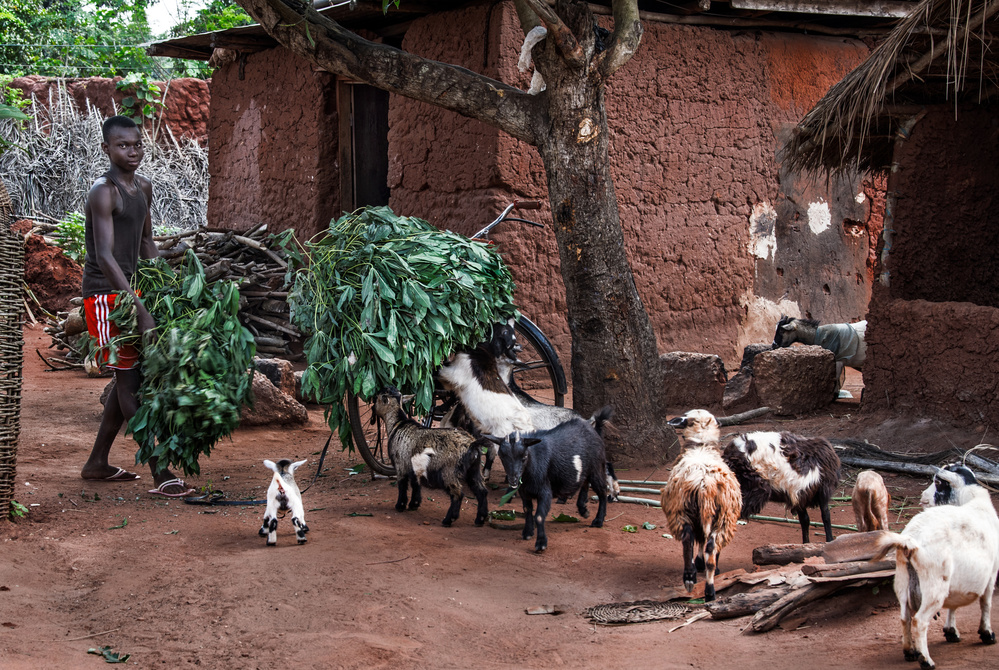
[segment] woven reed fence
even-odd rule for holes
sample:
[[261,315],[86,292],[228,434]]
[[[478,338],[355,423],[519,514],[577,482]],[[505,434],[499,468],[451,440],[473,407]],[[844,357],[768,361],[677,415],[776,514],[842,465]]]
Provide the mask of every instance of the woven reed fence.
[[21,322],[21,289],[23,281],[23,239],[11,230],[13,207],[4,183],[0,180],[0,521],[5,521],[9,516],[11,502],[13,498],[17,447],[20,428],[20,411],[23,345]]

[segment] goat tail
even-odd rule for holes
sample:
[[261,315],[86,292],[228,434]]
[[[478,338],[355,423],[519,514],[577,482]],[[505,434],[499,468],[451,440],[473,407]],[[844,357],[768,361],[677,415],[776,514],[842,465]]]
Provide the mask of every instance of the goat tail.
[[603,431],[605,424],[609,422],[613,415],[613,411],[612,407],[608,405],[603,407],[591,416],[590,421],[598,435],[603,436]]
[[876,554],[869,560],[874,561],[882,560],[893,548],[902,553],[905,561],[911,561],[913,556],[920,547],[914,539],[895,532],[883,531],[881,536],[875,543]]

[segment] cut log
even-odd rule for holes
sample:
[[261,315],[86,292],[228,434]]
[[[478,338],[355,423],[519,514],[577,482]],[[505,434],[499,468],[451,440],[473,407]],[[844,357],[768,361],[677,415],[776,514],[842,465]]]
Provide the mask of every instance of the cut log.
[[807,558],[821,555],[827,563],[837,563],[866,560],[874,556],[876,541],[884,531],[872,531],[864,533],[854,533],[841,536],[828,543],[764,545],[753,550],[753,563],[757,565],[781,565],[789,563],[802,562]]
[[743,630],[743,634],[759,633],[771,630],[789,613],[805,604],[829,595],[845,586],[848,582],[831,582],[833,583],[812,584],[792,591],[771,604],[758,611],[753,617],[748,626]]
[[[841,463],[854,467],[901,473],[932,478],[938,468],[934,466],[915,463],[906,463],[856,457],[845,455],[840,455]],[[976,478],[983,482],[991,484],[999,484],[999,475],[975,472]]]
[[705,604],[706,608],[713,619],[727,619],[750,615],[770,605],[791,592],[794,588],[789,585],[783,584],[775,587],[756,590],[719,599]]
[[860,561],[826,564],[806,564],[802,566],[802,573],[807,576],[838,577],[894,569],[895,565],[895,560],[884,560],[876,562]]
[[717,417],[718,426],[725,426],[736,425],[770,413],[771,409],[768,407],[762,407],[726,417]]

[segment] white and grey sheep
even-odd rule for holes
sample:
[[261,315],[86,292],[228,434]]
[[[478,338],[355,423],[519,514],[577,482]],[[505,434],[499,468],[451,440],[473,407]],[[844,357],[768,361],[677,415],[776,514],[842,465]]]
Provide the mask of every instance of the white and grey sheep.
[[307,460],[293,462],[289,459],[282,459],[275,463],[269,460],[262,461],[273,473],[267,493],[265,513],[259,535],[267,537],[266,546],[276,546],[277,534],[278,513],[290,511],[292,515],[292,523],[296,530],[297,544],[307,543],[306,533],[310,530],[305,522],[305,512],[300,490],[294,478],[294,473],[297,468],[305,464]]
[[[467,485],[477,500],[476,526],[483,526],[488,516],[487,490],[482,480],[481,461],[482,450],[492,445],[488,440],[475,438],[463,430],[456,428],[425,428],[408,416],[402,406],[406,400],[394,387],[386,387],[373,398],[372,422],[378,417],[383,421],[388,439],[389,455],[397,473],[399,496],[395,507],[398,512],[418,509],[422,502],[422,486],[446,491],[450,497],[450,507],[441,525],[448,527],[459,517],[463,494],[463,485]],[[412,496],[407,492],[411,484]]]
[[670,420],[668,424],[677,429],[684,442],[685,449],[671,470],[661,494],[661,504],[671,533],[683,543],[683,582],[689,593],[696,582],[698,563],[702,563],[705,574],[704,600],[710,601],[715,599],[714,578],[721,550],[731,541],[736,529],[742,506],[742,501],[739,482],[722,458],[719,442],[719,425],[714,416],[705,410],[691,410],[683,416]]
[[[904,659],[918,662],[923,670],[932,670],[935,666],[927,648],[927,633],[930,622],[941,608],[949,610],[943,632],[947,641],[953,643],[961,641],[956,625],[956,609],[979,601],[981,615],[978,633],[983,644],[995,644],[996,638],[990,624],[992,597],[999,568],[999,520],[988,491],[950,467],[937,472],[936,481],[946,482],[950,488],[961,493],[955,499],[963,504],[942,504],[929,507],[915,516],[901,533],[885,533],[877,543],[878,551],[872,560],[880,560],[893,549],[896,553],[895,593],[899,601],[903,633],[902,639]],[[927,491],[931,500],[935,497],[933,484]]]

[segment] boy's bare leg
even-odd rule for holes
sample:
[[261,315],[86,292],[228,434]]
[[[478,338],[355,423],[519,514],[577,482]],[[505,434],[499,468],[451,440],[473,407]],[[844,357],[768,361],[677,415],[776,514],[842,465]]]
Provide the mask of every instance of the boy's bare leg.
[[[135,414],[138,408],[138,392],[141,379],[139,370],[115,370],[115,388],[106,401],[96,439],[91,453],[80,475],[85,479],[105,479],[114,475],[119,468],[109,465],[108,458],[111,447],[123,424]],[[157,486],[176,477],[168,468],[158,469],[157,459],[153,458],[149,463],[154,482]],[[167,488],[166,494],[186,490],[179,485]],[[120,481],[129,481],[128,475],[121,475]]]

